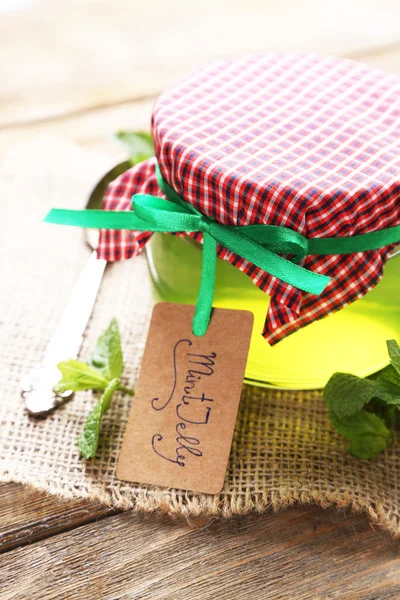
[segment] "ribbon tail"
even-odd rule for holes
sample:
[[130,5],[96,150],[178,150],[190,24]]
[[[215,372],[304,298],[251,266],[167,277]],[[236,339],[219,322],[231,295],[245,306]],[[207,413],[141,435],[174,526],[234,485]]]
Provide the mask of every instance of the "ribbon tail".
[[217,241],[209,234],[204,231],[203,236],[202,269],[200,286],[198,294],[195,313],[192,324],[192,333],[197,336],[202,336],[206,333],[211,316],[213,298],[214,294],[216,273],[217,249]]
[[303,291],[317,295],[321,294],[330,281],[330,277],[310,271],[269,250],[253,240],[240,233],[240,228],[233,229],[225,227],[218,223],[212,223],[211,228],[211,233],[218,241],[222,245],[256,266],[285,282]]
[[[86,210],[58,209],[53,209],[44,217],[43,222],[55,224],[87,228],[119,230],[134,230],[147,231],[151,228],[147,222],[136,215],[131,211],[110,211],[90,209]],[[165,228],[161,230],[165,231]]]
[[396,244],[400,242],[400,226],[395,226],[385,229],[366,233],[349,237],[329,238],[313,238],[308,240],[309,246],[309,255],[323,255],[346,254],[374,250],[379,249],[392,244]]

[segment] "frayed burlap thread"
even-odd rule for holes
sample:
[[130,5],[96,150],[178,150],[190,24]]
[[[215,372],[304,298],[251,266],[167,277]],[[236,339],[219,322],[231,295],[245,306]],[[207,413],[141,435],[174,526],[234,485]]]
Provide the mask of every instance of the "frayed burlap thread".
[[[399,444],[394,445],[375,461],[360,461],[348,455],[346,442],[331,428],[320,392],[285,392],[244,386],[224,488],[220,495],[211,496],[130,484],[116,480],[115,469],[131,402],[130,396],[118,394],[104,420],[101,441],[96,459],[86,462],[80,459],[75,441],[97,397],[90,392],[77,394],[74,399],[43,420],[28,419],[19,391],[21,376],[41,358],[46,345],[59,320],[71,289],[89,254],[80,231],[41,224],[40,219],[51,206],[83,206],[90,189],[110,163],[101,155],[93,155],[65,142],[45,137],[12,147],[0,164],[2,273],[1,314],[3,318],[0,354],[0,480],[20,482],[65,498],[89,498],[113,507],[195,516],[224,517],[272,508],[278,510],[296,503],[310,503],[367,513],[371,521],[394,534],[400,534],[400,465]],[[144,347],[151,310],[151,292],[145,257],[140,257],[125,263],[109,265],[85,336],[81,357],[86,358],[100,332],[104,330],[113,316],[117,317],[121,329],[126,366],[124,384],[134,387]]]

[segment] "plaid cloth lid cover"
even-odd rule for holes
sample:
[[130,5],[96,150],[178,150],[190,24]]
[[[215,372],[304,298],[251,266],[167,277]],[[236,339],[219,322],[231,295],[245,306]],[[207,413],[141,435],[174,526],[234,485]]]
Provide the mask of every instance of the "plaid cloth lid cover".
[[[221,223],[232,225],[269,224],[288,227],[308,237],[354,236],[400,224],[400,81],[397,77],[350,60],[312,55],[269,54],[264,56],[247,56],[235,61],[219,61],[183,79],[160,96],[153,110],[152,129],[157,159],[164,178],[186,201]],[[307,256],[300,264],[313,271],[333,278],[321,296],[304,293],[261,270],[220,246],[217,254],[248,275],[271,299],[263,335],[273,344],[300,328],[341,308],[364,295],[380,281],[391,247],[350,255]],[[130,210],[132,194],[147,193],[164,197],[157,184],[155,173],[155,159],[150,159],[129,170],[109,186],[104,199],[104,209]],[[128,231],[102,231],[97,255],[110,261],[126,259],[140,252],[151,234]]]

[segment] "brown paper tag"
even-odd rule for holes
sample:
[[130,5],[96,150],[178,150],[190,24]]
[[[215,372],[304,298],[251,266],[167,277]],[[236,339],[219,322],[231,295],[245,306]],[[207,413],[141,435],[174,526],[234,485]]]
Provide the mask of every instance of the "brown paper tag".
[[242,387],[252,329],[253,315],[247,311],[214,309],[207,333],[201,337],[194,336],[191,332],[194,306],[159,302],[154,308],[139,378],[117,466],[117,477],[123,480],[157,485],[213,494],[219,493],[223,486]]

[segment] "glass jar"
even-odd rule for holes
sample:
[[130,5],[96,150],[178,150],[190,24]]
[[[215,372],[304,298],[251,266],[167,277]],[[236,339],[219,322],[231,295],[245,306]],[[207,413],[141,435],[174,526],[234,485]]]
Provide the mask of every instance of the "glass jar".
[[[273,347],[261,336],[270,298],[256,286],[249,277],[224,260],[217,259],[216,283],[213,307],[250,310],[254,315],[253,332],[244,381],[261,385],[271,385],[289,389],[316,389],[324,386],[331,375],[336,371],[349,372],[361,376],[367,376],[388,365],[388,358],[385,340],[400,338],[400,303],[398,295],[400,276],[400,254],[392,257],[386,264],[384,276],[379,284],[365,296],[341,310],[309,325],[284,339]],[[201,270],[201,246],[191,238],[155,233],[147,247],[147,255],[153,284],[155,300],[188,304],[195,304],[199,287]]]

